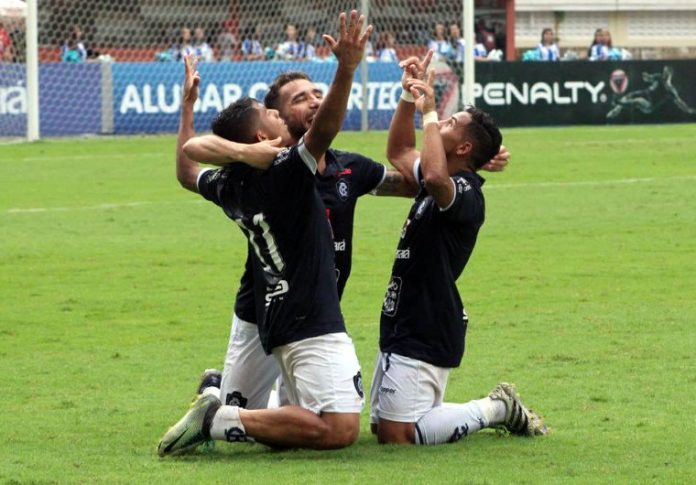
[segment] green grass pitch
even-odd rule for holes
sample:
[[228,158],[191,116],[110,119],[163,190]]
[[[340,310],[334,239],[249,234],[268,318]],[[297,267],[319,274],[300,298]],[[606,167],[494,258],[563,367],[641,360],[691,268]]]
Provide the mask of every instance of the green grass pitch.
[[[696,344],[696,125],[504,130],[505,142],[514,154],[506,173],[486,175],[487,218],[474,254],[458,283],[471,317],[464,364],[451,374],[446,400],[462,402],[485,395],[500,379],[515,382],[526,402],[546,416],[552,434],[540,439],[506,437],[487,430],[453,445],[434,447],[379,447],[369,432],[367,408],[363,414],[360,441],[348,450],[273,452],[262,446],[218,444],[214,451],[172,459],[159,459],[154,449],[162,433],[186,411],[202,368],[221,366],[229,331],[229,316],[246,249],[239,230],[215,207],[178,187],[174,175],[174,137],[59,140],[0,147],[0,483],[536,483],[641,482],[687,483],[696,481],[694,351]],[[353,271],[343,301],[343,310],[361,361],[368,388],[377,346],[379,313],[397,239],[410,202],[366,196],[357,206]],[[385,133],[343,133],[334,145],[383,160]]]

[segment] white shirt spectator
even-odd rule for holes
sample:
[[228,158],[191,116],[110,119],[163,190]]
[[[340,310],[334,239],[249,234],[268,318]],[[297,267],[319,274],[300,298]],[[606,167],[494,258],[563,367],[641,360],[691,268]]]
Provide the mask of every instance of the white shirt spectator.
[[297,60],[302,58],[304,54],[304,45],[296,41],[286,41],[278,45],[276,52],[277,57],[281,59],[292,60]]
[[196,56],[200,62],[210,62],[214,61],[214,54],[212,49],[207,42],[203,42],[192,47],[193,52]]
[[555,44],[548,46],[539,43],[537,47],[540,57],[540,61],[558,61],[560,58],[560,52],[558,46]]
[[590,52],[590,61],[601,61],[608,60],[610,55],[611,49],[603,44],[599,43],[592,46]]
[[[466,51],[465,46],[465,42],[463,38],[459,38],[456,42],[456,46],[455,61],[459,63],[464,63],[464,54]],[[481,43],[474,44],[473,53],[475,59],[480,58],[485,58],[488,54],[486,47]]]
[[381,62],[394,62],[398,63],[399,61],[398,57],[394,48],[386,48],[378,50],[377,55],[377,60]]
[[261,43],[257,40],[249,39],[245,39],[242,43],[242,48],[241,48],[243,56],[252,55],[260,55],[264,53]]
[[437,40],[433,39],[428,42],[428,48],[434,52],[433,56],[433,60],[437,61],[441,61],[455,58],[456,54],[451,44],[446,40]]

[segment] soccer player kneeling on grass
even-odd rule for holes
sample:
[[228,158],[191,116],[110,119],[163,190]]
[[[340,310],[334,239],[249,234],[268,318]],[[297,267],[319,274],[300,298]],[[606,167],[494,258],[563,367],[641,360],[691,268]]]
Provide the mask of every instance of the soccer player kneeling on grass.
[[[426,83],[417,72],[417,58],[402,62],[405,72],[402,82],[404,90],[390,127],[387,156],[396,167],[410,167],[421,187],[402,230],[381,316],[380,347],[372,383],[371,420],[380,443],[438,444],[456,441],[485,427],[504,426],[513,434],[526,435],[544,434],[546,429],[541,418],[523,406],[513,385],[501,383],[485,398],[461,404],[444,403],[443,398],[450,369],[459,366],[464,350],[467,317],[455,283],[468,261],[484,218],[483,180],[476,172],[498,152],[503,138],[492,117],[472,106],[441,122],[437,118],[433,85],[434,74],[431,70]],[[417,108],[423,115],[423,148],[420,154],[415,149],[414,113]]]
[[[300,142],[276,156],[270,168],[264,171],[242,164],[233,164],[218,170],[200,170],[194,165],[186,177],[186,186],[195,186],[203,196],[221,207],[227,216],[239,224],[255,253],[253,264],[257,308],[260,340],[266,353],[275,356],[282,373],[291,405],[276,409],[247,410],[221,403],[217,393],[200,395],[187,414],[166,432],[157,449],[161,456],[187,451],[207,440],[246,441],[250,439],[280,447],[331,449],[349,446],[357,439],[363,398],[360,368],[351,339],[347,335],[340,310],[335,275],[333,243],[325,209],[315,186],[316,162],[326,151],[340,129],[345,113],[355,69],[362,59],[366,42],[372,30],[371,25],[361,34],[364,18],[353,11],[347,26],[345,13],[340,16],[340,35],[338,40],[325,36],[338,60],[334,81],[311,126]],[[293,139],[277,110],[267,109],[253,99],[245,98],[224,109],[213,123],[213,132],[234,142],[249,143],[280,138],[285,146],[291,145]]]

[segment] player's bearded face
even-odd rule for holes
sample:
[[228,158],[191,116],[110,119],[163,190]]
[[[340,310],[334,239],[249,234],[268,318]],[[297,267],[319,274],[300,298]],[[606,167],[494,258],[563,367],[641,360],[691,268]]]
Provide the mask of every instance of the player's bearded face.
[[304,135],[311,125],[318,109],[323,99],[323,93],[313,82],[303,79],[300,79],[290,82],[283,86],[280,91],[281,99],[281,115],[286,122],[290,132],[297,141]]

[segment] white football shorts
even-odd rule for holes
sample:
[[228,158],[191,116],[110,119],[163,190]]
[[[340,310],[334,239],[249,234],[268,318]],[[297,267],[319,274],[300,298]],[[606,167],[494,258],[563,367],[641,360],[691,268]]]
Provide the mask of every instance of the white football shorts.
[[396,354],[378,352],[371,388],[370,406],[371,424],[378,423],[379,418],[391,421],[409,423],[415,423],[433,408],[442,404],[447,384],[450,369],[440,367],[418,360]]
[[274,356],[265,354],[260,341],[257,325],[242,320],[233,314],[233,318],[227,352],[225,358],[220,393],[220,398],[223,404],[235,405],[248,409],[266,409],[272,389],[274,383],[281,373],[278,363]]
[[360,413],[364,405],[364,398],[360,368],[352,340],[346,333],[340,332],[305,339],[274,348],[273,353],[279,363],[290,404],[298,405],[315,413],[327,412],[338,413]]

